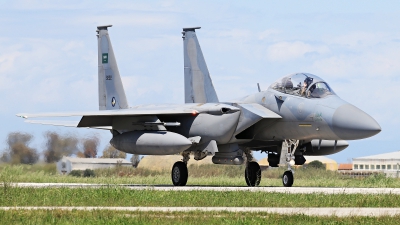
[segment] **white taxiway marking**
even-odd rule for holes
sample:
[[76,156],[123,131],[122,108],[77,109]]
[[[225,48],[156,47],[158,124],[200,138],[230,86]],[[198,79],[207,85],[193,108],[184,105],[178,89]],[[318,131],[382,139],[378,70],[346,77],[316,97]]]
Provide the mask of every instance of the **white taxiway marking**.
[[296,214],[301,214],[311,216],[336,216],[340,217],[359,216],[371,216],[375,217],[384,216],[393,216],[400,215],[400,208],[281,208],[259,207],[0,207],[0,210],[70,210],[103,210],[126,211],[140,211],[145,212],[149,211],[174,212],[179,211],[179,212],[202,211],[216,211],[239,212],[261,212],[283,214],[289,215]]
[[332,194],[391,194],[400,195],[400,188],[333,188],[311,187],[227,187],[205,186],[186,186],[182,187],[168,186],[156,185],[148,186],[144,185],[126,184],[117,185],[113,184],[94,184],[72,183],[11,183],[12,186],[24,187],[41,188],[47,187],[62,188],[102,188],[111,186],[112,187],[120,187],[135,190],[147,190],[170,191],[242,191],[265,192],[269,192],[296,194],[309,194],[313,193]]

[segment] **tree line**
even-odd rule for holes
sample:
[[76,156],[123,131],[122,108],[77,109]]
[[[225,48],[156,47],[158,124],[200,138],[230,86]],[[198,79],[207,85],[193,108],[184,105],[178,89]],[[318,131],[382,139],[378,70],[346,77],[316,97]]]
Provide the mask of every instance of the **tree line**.
[[[34,138],[32,134],[20,132],[12,132],[8,134],[6,142],[8,146],[1,153],[0,157],[1,161],[16,164],[33,164],[37,162],[42,155],[45,162],[52,163],[59,161],[64,156],[71,156],[75,155],[82,158],[96,158],[98,154],[99,140],[95,135],[80,139],[73,135],[63,135],[56,132],[49,131],[44,133],[45,139],[44,149],[41,153],[36,149],[29,146]],[[110,145],[107,145],[102,153],[102,158],[126,158],[126,153],[116,149]],[[131,159],[132,164],[136,167],[140,160],[139,155],[133,155]]]

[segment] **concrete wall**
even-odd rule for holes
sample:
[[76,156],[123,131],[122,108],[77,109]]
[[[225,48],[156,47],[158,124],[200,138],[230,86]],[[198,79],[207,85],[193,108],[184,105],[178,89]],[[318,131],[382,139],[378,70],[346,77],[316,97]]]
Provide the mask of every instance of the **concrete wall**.
[[[68,160],[63,159],[58,162],[57,163],[57,171],[61,174],[68,174],[73,170],[79,170],[84,171],[82,170],[90,169],[92,170],[97,169],[112,168],[117,166],[117,163],[86,163],[76,162],[72,162]],[[119,164],[123,166],[131,167],[133,165],[130,163]]]
[[[117,164],[115,163],[106,164],[104,163],[99,164],[93,163],[71,163],[71,170],[76,170],[97,169],[111,168],[116,167]],[[121,166],[132,166],[132,164],[126,165],[121,164]]]

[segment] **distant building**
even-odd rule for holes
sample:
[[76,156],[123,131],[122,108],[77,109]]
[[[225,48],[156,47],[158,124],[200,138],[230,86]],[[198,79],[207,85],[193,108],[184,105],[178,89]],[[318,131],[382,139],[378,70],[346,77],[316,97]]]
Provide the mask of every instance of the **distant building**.
[[351,171],[353,168],[353,164],[349,163],[343,163],[339,164],[338,170],[345,171]]
[[353,158],[353,170],[356,171],[378,171],[383,172],[388,175],[391,176],[399,177],[400,169],[400,150],[395,152],[375,155],[363,157],[355,158]]
[[99,169],[104,168],[110,168],[118,166],[116,165],[125,166],[132,166],[132,163],[125,159],[117,158],[78,158],[68,157],[64,157],[59,161],[57,163],[57,171],[62,174],[68,174],[73,170]]

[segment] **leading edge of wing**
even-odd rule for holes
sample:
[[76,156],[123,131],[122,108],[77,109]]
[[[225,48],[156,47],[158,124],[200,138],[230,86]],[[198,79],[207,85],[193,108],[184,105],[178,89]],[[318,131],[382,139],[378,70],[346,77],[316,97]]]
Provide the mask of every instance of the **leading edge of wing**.
[[33,124],[50,125],[58,126],[71,127],[77,127],[79,121],[65,121],[47,120],[25,120],[24,122]]
[[138,108],[134,109],[107,110],[96,111],[78,112],[67,112],[39,113],[37,114],[21,113],[15,115],[25,119],[29,118],[50,117],[62,117],[85,116],[134,116],[141,115],[174,114],[187,114],[198,113],[198,111],[192,109],[186,108],[178,108],[171,107],[167,108],[161,108],[148,109],[150,108],[142,109]]
[[[80,121],[66,121],[48,120],[25,120],[24,122],[32,124],[48,125],[59,126],[68,127],[72,127],[77,128]],[[97,126],[93,127],[86,127],[88,128],[99,129],[108,130],[112,130],[112,127],[110,126]]]

